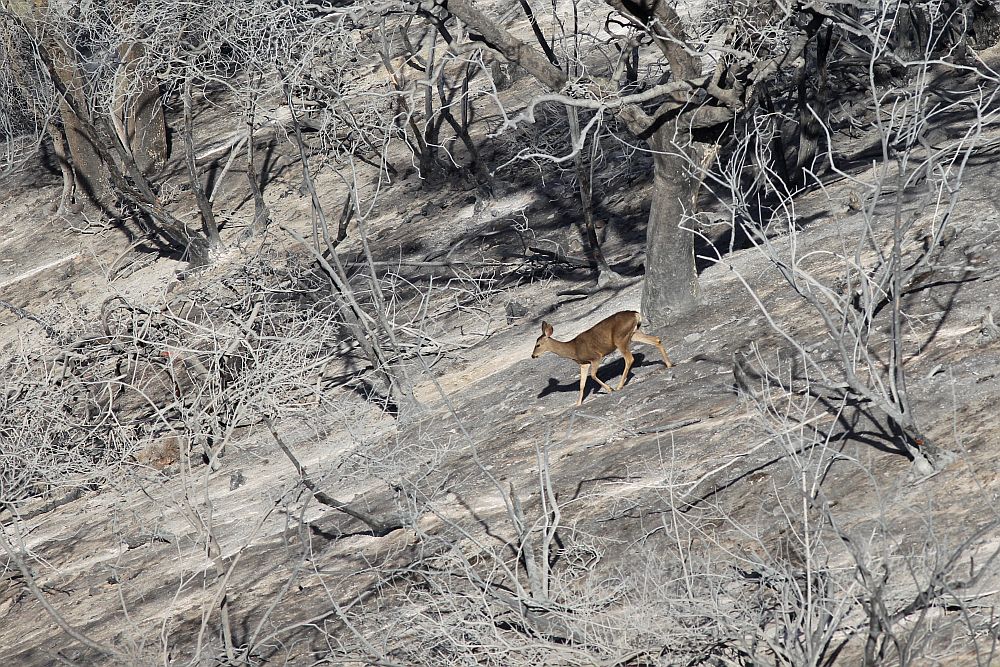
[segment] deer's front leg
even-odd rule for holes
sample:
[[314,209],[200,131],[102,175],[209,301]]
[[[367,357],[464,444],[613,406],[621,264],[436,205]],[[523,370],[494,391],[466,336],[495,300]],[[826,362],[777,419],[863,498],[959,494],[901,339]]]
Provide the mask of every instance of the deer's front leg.
[[586,384],[588,372],[587,373],[589,364],[582,364],[580,367],[580,388],[579,397],[578,401],[576,405],[579,406],[582,404],[584,396],[584,392]]

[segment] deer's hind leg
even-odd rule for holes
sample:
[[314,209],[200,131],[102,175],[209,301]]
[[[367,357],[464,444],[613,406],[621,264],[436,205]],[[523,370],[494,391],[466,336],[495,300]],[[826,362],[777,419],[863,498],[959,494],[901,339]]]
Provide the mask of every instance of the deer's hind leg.
[[625,383],[629,372],[634,362],[634,358],[629,349],[629,342],[625,342],[625,344],[617,346],[619,351],[622,355],[625,362],[624,370],[616,390],[621,390]]
[[655,346],[660,352],[666,366],[668,368],[674,366],[662,344],[661,339],[657,337],[648,335],[636,330],[631,339],[638,342]]

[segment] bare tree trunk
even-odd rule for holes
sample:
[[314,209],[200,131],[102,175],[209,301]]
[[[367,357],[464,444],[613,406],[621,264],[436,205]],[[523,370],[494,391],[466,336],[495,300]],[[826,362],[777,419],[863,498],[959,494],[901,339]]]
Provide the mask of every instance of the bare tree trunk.
[[[66,143],[71,157],[77,190],[82,190],[101,210],[114,217],[123,217],[123,211],[119,203],[119,195],[156,221],[156,232],[165,239],[168,246],[185,253],[195,265],[207,263],[209,244],[163,208],[134,159],[129,133],[119,117],[118,127],[114,128],[107,112],[92,113],[82,69],[75,49],[40,20],[47,10],[47,1],[39,0],[29,8],[24,2],[15,15],[38,34],[37,54],[47,70],[59,96],[59,107]],[[151,86],[140,94],[133,113],[133,125],[141,143],[157,144],[162,115],[157,87]],[[152,158],[157,150],[149,153]]]
[[65,97],[59,101],[60,114],[77,184],[92,202],[105,211],[114,215],[117,210],[116,199],[109,169],[100,156],[99,150],[93,143],[75,109],[86,110],[87,106],[84,83],[74,51],[64,44],[60,44],[53,40],[46,40],[49,52],[52,56],[53,72],[65,89],[65,96],[73,96],[73,105]]
[[[826,118],[827,59],[832,37],[832,26],[816,33],[815,71],[816,77],[814,94],[809,87],[809,76],[811,68],[802,66],[797,82],[799,109],[798,147],[796,157],[795,186],[806,186],[808,182],[807,170],[811,171],[815,162],[820,142],[824,134],[822,125]],[[804,54],[808,58],[808,49]]]
[[110,171],[101,158],[99,148],[95,146],[85,128],[90,119],[78,117],[79,113],[88,113],[85,83],[76,51],[62,39],[50,31],[39,19],[43,19],[48,11],[48,0],[20,1],[0,4],[0,9],[7,9],[22,24],[28,32],[37,34],[38,44],[48,55],[46,65],[60,92],[59,109],[65,143],[71,159],[74,178],[72,183],[67,184],[64,179],[72,174],[63,169],[64,183],[64,193],[75,187],[85,192],[88,199],[102,209],[112,214],[117,212],[115,191],[112,186]]
[[[679,227],[685,215],[692,213],[695,184],[687,167],[699,163],[692,147],[674,145],[674,137],[688,137],[688,127],[675,119],[664,122],[647,140],[654,154],[654,180],[647,235],[646,272],[642,301],[642,311],[645,318],[654,325],[662,325],[672,313],[683,311],[695,305],[699,300],[693,234]],[[448,11],[477,32],[485,42],[505,56],[509,62],[521,66],[550,90],[561,91],[567,80],[566,74],[552,64],[544,54],[529,47],[487,16],[470,0],[449,0]],[[674,10],[666,4],[651,0],[629,3],[618,0],[607,0],[611,6],[652,26],[650,34],[670,63],[672,76],[678,80],[700,76],[700,62],[683,47],[685,37],[682,23]],[[638,106],[626,105],[617,112],[635,134],[644,136],[652,121]]]
[[63,184],[57,213],[62,214],[73,198],[75,187],[75,178],[70,157],[68,153],[64,134],[54,121],[50,121],[47,125],[47,131],[53,143],[53,151],[59,163]]
[[571,140],[575,154],[574,160],[584,222],[584,228],[587,242],[588,258],[595,264],[598,274],[598,285],[602,285],[607,282],[613,282],[620,277],[613,271],[607,262],[597,235],[596,228],[593,217],[592,195],[591,166],[584,161],[584,152],[585,148],[582,144],[578,109],[572,106],[566,106],[569,123]]
[[253,111],[251,110],[248,125],[248,139],[246,172],[248,183],[254,199],[255,210],[253,222],[249,228],[244,232],[244,238],[264,231],[270,223],[270,211],[264,199],[260,184],[258,182],[258,176],[254,156],[254,126]]
[[690,215],[695,184],[688,171],[689,165],[698,163],[693,148],[681,148],[672,143],[679,130],[674,123],[667,123],[656,131],[649,141],[654,161],[653,185],[647,231],[645,271],[641,310],[644,318],[653,326],[663,325],[670,314],[688,309],[697,303],[699,294],[694,252],[694,238],[692,233],[681,227],[685,214]]
[[116,90],[115,109],[120,112],[125,131],[123,141],[130,151],[140,171],[147,176],[159,170],[164,166],[167,156],[166,128],[159,85],[156,81],[145,81],[139,94],[133,97],[128,95],[127,86],[134,83],[136,62],[142,55],[144,46],[134,43],[119,49],[124,64],[118,75],[120,83]]
[[[489,183],[490,179],[489,173],[482,161],[477,147],[468,130],[470,124],[468,94],[468,86],[471,78],[470,67],[466,65],[460,75],[462,82],[460,86],[454,87],[446,83],[446,76],[443,71],[437,79],[438,94],[440,101],[439,114],[452,128],[456,135],[463,143],[470,157],[470,163],[467,170],[472,180],[481,185]],[[456,119],[451,110],[456,92],[460,92],[461,96],[459,102],[461,106],[460,119]]]
[[206,194],[197,170],[193,136],[191,81],[188,77],[184,82],[183,99],[184,133],[186,164],[190,182],[202,219],[203,231],[211,249],[220,248],[222,244],[217,222],[214,216],[211,203]]

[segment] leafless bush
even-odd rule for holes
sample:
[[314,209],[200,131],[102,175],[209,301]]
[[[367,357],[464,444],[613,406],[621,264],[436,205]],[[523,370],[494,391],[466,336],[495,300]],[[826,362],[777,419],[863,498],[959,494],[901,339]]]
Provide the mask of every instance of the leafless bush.
[[364,363],[346,363],[342,314],[293,266],[283,274],[263,262],[251,263],[210,288],[188,290],[150,308],[118,296],[105,301],[97,329],[85,335],[67,330],[56,344],[40,348],[23,340],[20,349],[3,359],[3,500],[10,503],[64,486],[90,483],[128,460],[140,445],[171,435],[201,446],[211,463],[237,433],[267,416],[278,417],[310,411],[327,411],[335,408],[331,387],[365,381]]
[[22,339],[14,349],[5,351],[0,360],[0,374],[3,384],[0,394],[0,506],[12,507],[31,497],[51,497],[102,483],[115,473],[135,450],[139,442],[138,434],[115,414],[101,409],[101,388],[64,374],[63,360],[74,353],[67,351],[53,354],[50,347],[40,354],[37,348]]
[[[948,462],[949,455],[926,436],[914,417],[903,362],[915,353],[916,316],[909,312],[919,284],[936,272],[951,273],[939,260],[955,233],[949,223],[958,201],[967,162],[983,143],[984,123],[993,116],[998,79],[989,73],[933,60],[929,50],[924,60],[907,63],[906,76],[867,91],[865,99],[872,113],[864,138],[879,151],[871,170],[862,176],[850,172],[828,153],[826,168],[850,184],[850,202],[839,199],[825,188],[818,166],[805,168],[813,186],[826,193],[841,232],[823,248],[805,248],[799,239],[801,222],[794,183],[781,173],[780,128],[787,120],[778,112],[756,114],[746,127],[742,138],[710,174],[708,185],[728,209],[735,238],[743,233],[808,308],[827,332],[831,349],[821,351],[796,338],[786,322],[780,322],[748,284],[771,325],[796,351],[808,376],[810,393],[832,405],[852,404],[883,429],[886,437],[914,460],[917,470],[924,475]],[[936,82],[952,79],[974,81],[977,92],[960,100],[939,94]],[[930,123],[945,124],[963,123],[955,139],[933,144],[927,137]],[[874,51],[885,47],[886,26],[875,32]],[[818,115],[814,118],[830,143],[834,130]],[[705,259],[726,261],[719,255]]]
[[[486,533],[455,516],[453,498],[414,495],[427,518],[416,524],[426,556],[387,582],[382,594],[350,611],[349,621],[360,641],[348,635],[339,641],[335,654],[347,660],[376,655],[380,660],[425,664],[626,664],[635,660],[654,660],[681,641],[675,619],[659,595],[673,586],[675,570],[637,567],[633,561],[625,571],[603,565],[603,551],[613,545],[596,536],[584,534],[564,523],[565,510],[556,497],[548,469],[547,452],[538,450],[538,492],[529,499],[512,486],[505,489],[483,469],[503,503],[503,524],[492,525]],[[438,524],[433,531],[424,532],[419,526]]]

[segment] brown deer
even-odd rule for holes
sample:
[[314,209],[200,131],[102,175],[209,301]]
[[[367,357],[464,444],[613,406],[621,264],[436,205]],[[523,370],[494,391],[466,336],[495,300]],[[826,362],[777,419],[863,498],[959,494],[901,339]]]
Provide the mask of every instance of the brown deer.
[[590,366],[590,376],[608,392],[614,391],[597,376],[597,371],[604,357],[616,349],[620,351],[625,361],[625,367],[617,389],[622,389],[634,360],[629,348],[633,341],[656,346],[662,355],[665,364],[669,369],[673,365],[659,338],[638,331],[641,321],[640,314],[635,311],[621,311],[610,316],[568,341],[559,341],[552,338],[553,327],[546,322],[542,321],[542,335],[537,339],[531,358],[536,358],[545,352],[552,352],[564,358],[571,359],[580,365],[580,393],[577,405],[582,405],[587,378],[587,367]]

